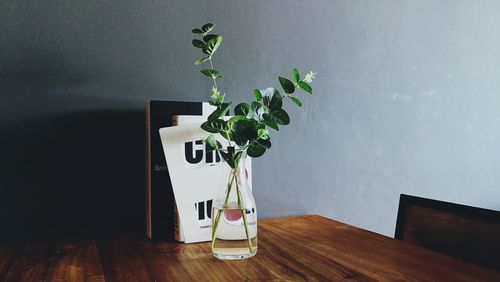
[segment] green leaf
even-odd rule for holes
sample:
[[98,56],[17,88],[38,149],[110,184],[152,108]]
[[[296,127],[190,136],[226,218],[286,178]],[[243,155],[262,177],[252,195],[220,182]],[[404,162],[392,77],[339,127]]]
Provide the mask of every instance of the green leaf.
[[270,110],[279,109],[282,107],[282,97],[281,95],[277,90],[273,95],[271,100],[268,106]]
[[200,29],[194,29],[193,28],[192,33],[199,34],[203,34],[203,31]]
[[230,129],[233,131],[232,136],[237,145],[241,147],[246,145],[247,142],[256,138],[257,138],[257,133],[258,129],[253,121],[243,116],[236,116],[230,119],[235,119],[231,123]]
[[218,133],[225,129],[226,124],[224,120],[218,119],[213,119],[215,120],[211,120],[204,122],[205,123],[201,124],[201,128],[206,131],[212,133]]
[[192,45],[197,48],[203,48],[205,45],[206,44],[202,41],[197,39],[193,39],[192,41]]
[[208,33],[209,32],[213,29],[214,25],[214,24],[211,23],[207,23],[203,25],[201,29],[204,33]]
[[261,129],[265,129],[266,128],[264,124],[263,124],[259,121],[255,119],[251,118],[253,119],[250,119],[250,120],[254,125],[257,130]]
[[292,96],[288,96],[297,106],[302,107],[302,102],[297,98]]
[[254,114],[257,119],[264,111],[262,104],[258,102],[254,101],[253,103],[252,101],[252,111]]
[[[257,137],[257,129],[253,123],[249,120],[245,118],[243,119],[239,119],[235,121],[232,125],[231,129],[236,133],[237,133],[248,140],[252,139]],[[244,116],[240,116],[238,117],[242,117]]]
[[255,141],[251,143],[250,143],[248,147],[247,152],[248,156],[253,157],[251,158],[256,158],[261,156],[265,153],[266,149],[263,145],[256,141]]
[[264,120],[267,121],[271,121],[279,125],[287,125],[290,123],[290,119],[286,111],[282,109],[278,109],[271,111],[268,113],[264,113],[263,116]]
[[194,62],[196,63],[193,64],[197,65],[200,65],[207,61],[209,58],[210,57],[205,57],[201,58]]
[[214,135],[212,134],[210,134],[205,141],[207,145],[210,150],[214,150],[221,149],[222,147],[221,143],[216,140]]
[[312,94],[312,90],[311,86],[307,83],[303,81],[299,81],[298,86],[303,90],[309,93],[310,94]]
[[285,110],[281,109],[276,112],[271,112],[272,115],[279,120],[278,124],[287,125],[290,123],[290,118],[288,114]]
[[252,107],[250,104],[246,103],[241,103],[237,105],[234,110],[234,114],[237,115],[248,116],[252,111]]
[[282,97],[278,90],[277,90],[273,88],[267,88],[262,92],[263,98],[263,102],[266,107],[270,109],[278,109],[282,107]]
[[229,102],[229,103],[218,106],[217,109],[208,116],[208,121],[212,121],[217,120],[225,115],[228,111],[229,110],[232,103],[233,102]]
[[268,139],[257,139],[257,142],[261,145],[267,149],[270,149],[271,147],[271,141]]
[[279,129],[278,125],[274,122],[270,120],[262,120],[261,123],[262,123],[269,127],[275,129],[273,130],[279,131]]
[[279,76],[279,81],[285,93],[286,93],[290,94],[294,92],[295,88],[294,84],[289,80],[283,77]]
[[212,39],[217,37],[219,35],[211,34],[209,35],[207,35],[203,37],[203,41],[206,42],[207,42]]
[[261,140],[262,139],[266,140],[270,138],[269,135],[269,131],[266,129],[260,128],[262,129],[258,129],[258,136]]
[[254,89],[254,92],[253,92],[255,99],[257,102],[262,100],[262,94],[260,90],[258,89]]
[[293,78],[295,83],[298,84],[300,80],[300,77],[299,72],[297,68],[294,68],[293,71]]
[[201,70],[200,71],[200,72],[209,77],[214,78],[218,78],[223,76],[221,75],[220,75],[219,71],[212,69],[203,69]]
[[228,129],[233,130],[234,130],[234,124],[238,121],[243,120],[247,120],[249,119],[245,116],[241,115],[237,115],[230,118],[227,123],[228,127]]
[[[224,150],[220,150],[219,152],[222,157],[231,168],[235,168],[236,167],[236,163],[231,152],[225,152]],[[228,148],[229,150],[229,147]]]
[[226,139],[232,141],[233,141],[233,137],[232,132],[228,131],[222,131],[220,132],[221,136],[222,136]]
[[273,88],[267,88],[261,92],[263,97],[262,101],[265,106],[269,106],[271,99],[273,95],[277,90]]
[[281,109],[278,109],[280,110],[270,112],[270,113],[276,120],[274,121],[278,124],[283,125],[287,125],[290,123],[290,119],[288,114],[285,110]]
[[208,40],[206,44],[202,49],[203,52],[208,54],[211,55],[215,52],[220,45],[222,40],[222,36],[219,35],[212,39]]

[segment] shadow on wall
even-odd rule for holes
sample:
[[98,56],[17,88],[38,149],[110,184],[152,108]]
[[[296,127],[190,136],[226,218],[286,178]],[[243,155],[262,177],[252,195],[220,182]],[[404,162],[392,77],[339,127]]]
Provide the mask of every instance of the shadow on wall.
[[0,223],[1,237],[40,237],[66,235],[81,235],[124,230],[140,229],[144,224],[145,201],[144,188],[145,171],[144,164],[144,115],[142,110],[121,110],[117,111],[88,112],[57,116],[0,128]]

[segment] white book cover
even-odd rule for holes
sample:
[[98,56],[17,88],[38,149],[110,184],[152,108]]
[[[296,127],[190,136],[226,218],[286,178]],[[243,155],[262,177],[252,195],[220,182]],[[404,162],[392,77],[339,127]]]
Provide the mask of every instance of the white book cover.
[[[226,185],[230,169],[216,151],[208,152],[202,140],[210,135],[199,127],[205,118],[201,116],[177,116],[177,126],[169,127],[160,129],[160,135],[169,171],[180,222],[179,227],[182,237],[186,243],[202,242],[211,240],[211,206],[214,198]],[[247,158],[247,169],[249,176],[249,183],[251,188],[251,159]],[[216,137],[223,145],[226,140],[217,134]]]
[[[175,126],[188,124],[199,123],[203,123],[207,119],[208,115],[216,109],[216,107],[211,105],[207,102],[202,102],[202,115],[172,115],[172,125]],[[180,242],[184,242],[184,237],[182,229],[182,225],[176,205],[174,201],[174,239]],[[200,204],[195,204],[196,210],[201,212],[203,210],[203,206],[199,211]],[[211,207],[211,202],[210,200],[206,202],[207,208]],[[199,220],[204,222],[200,222],[200,225],[207,225],[206,220]],[[207,219],[210,220],[210,218]]]

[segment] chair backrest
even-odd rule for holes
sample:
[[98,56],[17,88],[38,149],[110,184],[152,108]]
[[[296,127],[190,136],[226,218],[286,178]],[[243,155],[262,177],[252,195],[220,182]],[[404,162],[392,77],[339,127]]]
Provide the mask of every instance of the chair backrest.
[[452,256],[494,269],[500,269],[500,212],[496,211],[439,201],[401,194],[396,227],[395,238],[401,240],[418,245]]

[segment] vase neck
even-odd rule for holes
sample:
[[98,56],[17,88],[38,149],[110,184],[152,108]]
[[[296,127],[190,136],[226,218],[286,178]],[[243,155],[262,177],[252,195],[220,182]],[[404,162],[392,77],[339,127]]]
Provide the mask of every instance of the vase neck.
[[243,152],[241,156],[241,157],[236,164],[236,167],[233,169],[245,169],[246,152]]
[[241,186],[246,188],[247,186],[248,185],[243,185],[247,183],[248,179],[248,173],[246,167],[246,153],[244,152],[242,156],[237,163],[236,167],[231,169],[231,174],[236,174],[236,178],[239,183],[242,184]]

